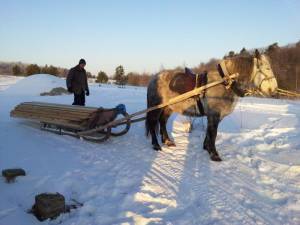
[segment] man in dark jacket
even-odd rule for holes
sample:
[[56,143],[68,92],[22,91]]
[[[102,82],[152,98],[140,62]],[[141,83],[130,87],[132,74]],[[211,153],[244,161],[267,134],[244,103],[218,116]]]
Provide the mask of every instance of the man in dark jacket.
[[84,68],[86,64],[86,62],[84,59],[80,59],[79,63],[76,67],[71,68],[68,74],[66,82],[68,90],[70,93],[74,93],[74,100],[73,105],[79,105],[84,106],[85,104],[85,95],[89,97],[89,90],[88,85],[86,72]]

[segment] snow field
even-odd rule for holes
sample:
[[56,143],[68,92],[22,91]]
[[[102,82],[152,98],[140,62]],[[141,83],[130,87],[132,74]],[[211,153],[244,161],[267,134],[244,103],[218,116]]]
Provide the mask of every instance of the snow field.
[[[210,161],[207,153],[201,148],[205,136],[206,120],[201,118],[194,120],[194,130],[188,134],[188,118],[174,114],[168,124],[168,129],[178,146],[173,148],[163,147],[163,152],[156,152],[151,150],[151,141],[144,136],[144,123],[134,124],[126,135],[110,139],[102,144],[96,144],[66,136],[61,136],[39,130],[39,125],[33,122],[10,118],[9,113],[17,103],[28,101],[38,101],[71,104],[72,95],[54,96],[39,96],[39,92],[48,91],[56,85],[64,85],[64,81],[48,75],[38,75],[19,81],[0,93],[0,168],[21,167],[27,171],[27,176],[18,178],[16,183],[10,184],[0,181],[0,225],[14,224],[18,225],[37,224],[89,225],[100,224],[259,224],[300,224],[300,145],[299,138],[300,124],[299,120],[300,110],[300,102],[269,99],[245,98],[240,100],[234,112],[221,122],[216,144],[223,161],[219,163]],[[91,95],[87,99],[87,104],[93,106],[112,107],[123,102],[130,113],[146,108],[146,89],[132,87],[120,88],[109,85],[91,85]],[[38,222],[32,215],[25,213],[33,204],[35,195],[42,192],[61,192],[69,203],[73,198],[84,203],[84,207],[63,215],[53,221]],[[9,82],[0,76],[0,85]]]

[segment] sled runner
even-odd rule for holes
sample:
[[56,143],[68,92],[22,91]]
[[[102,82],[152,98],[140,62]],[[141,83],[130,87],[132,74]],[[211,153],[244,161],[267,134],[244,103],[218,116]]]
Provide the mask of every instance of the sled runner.
[[[11,117],[24,118],[40,122],[42,130],[50,131],[61,135],[65,134],[89,140],[90,141],[101,142],[106,140],[111,136],[118,136],[126,134],[130,127],[130,120],[126,120],[126,122],[121,124],[107,127],[104,129],[89,133],[88,135],[80,135],[79,132],[91,130],[104,125],[115,120],[120,115],[124,117],[128,116],[125,105],[121,104],[114,108],[108,109],[103,108],[75,106],[60,104],[37,102],[25,102],[16,106],[11,112]],[[122,125],[121,129],[116,127]]]

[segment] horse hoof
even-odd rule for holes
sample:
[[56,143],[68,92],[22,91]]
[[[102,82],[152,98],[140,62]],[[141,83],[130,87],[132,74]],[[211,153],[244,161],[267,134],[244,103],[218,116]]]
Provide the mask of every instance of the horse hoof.
[[161,151],[162,150],[160,145],[153,145],[153,149],[157,151]]
[[164,142],[166,143],[165,144],[169,147],[176,147],[176,144],[172,141],[168,140]]
[[214,154],[210,156],[211,160],[214,161],[218,161],[218,162],[222,161],[222,160],[219,155]]
[[204,150],[208,151],[209,147],[205,144],[204,143],[203,148]]

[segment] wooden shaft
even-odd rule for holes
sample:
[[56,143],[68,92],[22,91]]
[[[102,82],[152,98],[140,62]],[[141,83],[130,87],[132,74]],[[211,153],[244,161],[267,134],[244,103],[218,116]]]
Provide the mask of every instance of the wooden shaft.
[[[84,131],[78,132],[78,135],[85,135],[99,131],[118,124],[127,121],[127,120],[139,115],[158,109],[163,108],[167,106],[175,104],[188,99],[194,96],[199,95],[204,91],[204,90],[223,83],[225,79],[221,79],[221,80],[213,82],[190,91],[183,94],[175,97],[169,100],[168,102],[157,105],[144,110],[139,111],[135,113],[131,114],[127,117],[116,120],[113,121],[105,125],[99,127]],[[237,73],[228,76],[232,79],[237,78],[239,74]]]

